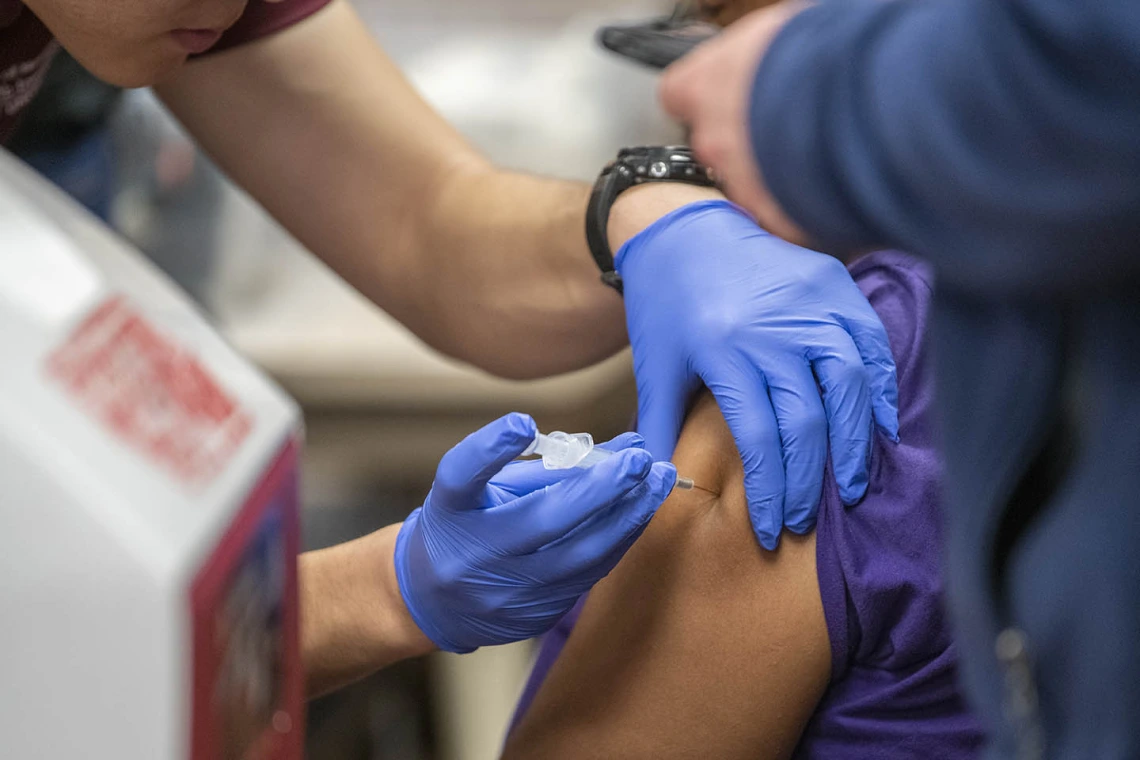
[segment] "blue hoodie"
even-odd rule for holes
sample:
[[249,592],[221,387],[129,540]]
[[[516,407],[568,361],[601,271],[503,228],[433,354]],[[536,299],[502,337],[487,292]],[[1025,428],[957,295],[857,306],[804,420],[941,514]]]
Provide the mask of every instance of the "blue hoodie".
[[969,696],[990,729],[994,757],[1140,758],[1140,347],[1140,0],[831,0],[799,14],[775,39],[755,78],[750,109],[752,144],[769,188],[785,210],[828,251],[895,246],[924,256],[938,271],[933,333],[947,474],[947,577]]

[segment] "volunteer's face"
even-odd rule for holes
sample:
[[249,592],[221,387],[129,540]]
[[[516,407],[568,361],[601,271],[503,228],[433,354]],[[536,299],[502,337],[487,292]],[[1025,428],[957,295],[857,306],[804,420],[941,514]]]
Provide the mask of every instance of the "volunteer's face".
[[52,32],[63,47],[77,60],[96,76],[110,83],[126,87],[153,85],[175,70],[192,54],[210,47],[224,30],[236,22],[249,0],[23,0]]

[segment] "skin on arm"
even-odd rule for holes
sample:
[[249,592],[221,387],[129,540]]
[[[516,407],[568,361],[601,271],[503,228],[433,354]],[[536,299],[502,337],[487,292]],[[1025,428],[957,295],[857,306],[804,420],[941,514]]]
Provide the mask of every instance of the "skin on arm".
[[616,569],[595,587],[568,642],[518,729],[508,739],[505,758],[789,758],[827,685],[830,675],[831,652],[816,573],[815,535],[785,535],[776,553],[761,550],[752,535],[745,501],[742,468],[730,433],[710,395],[704,394],[690,413],[673,459],[680,471],[696,479],[696,491],[675,491]]
[[400,593],[392,558],[400,524],[395,524],[351,542],[301,555],[299,562],[299,583],[301,606],[301,648],[306,677],[306,693],[311,698],[338,688],[398,661],[432,652],[435,647],[413,622]]
[[156,89],[160,96],[222,167],[309,248],[366,295],[435,348],[499,374],[518,377],[539,376],[589,365],[616,352],[626,343],[621,299],[602,283],[585,243],[584,218],[589,186],[496,170],[423,101],[376,42],[347,2],[338,0],[290,29],[236,49],[190,62]]

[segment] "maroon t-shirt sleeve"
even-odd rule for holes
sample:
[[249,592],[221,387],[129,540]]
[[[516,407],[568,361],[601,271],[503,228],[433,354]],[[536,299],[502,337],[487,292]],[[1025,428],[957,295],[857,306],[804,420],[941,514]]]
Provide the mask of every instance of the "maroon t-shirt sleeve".
[[246,10],[237,23],[226,31],[221,39],[206,55],[239,46],[248,42],[273,34],[309,17],[333,1],[331,0],[282,0],[278,2],[268,2],[264,0],[249,0]]

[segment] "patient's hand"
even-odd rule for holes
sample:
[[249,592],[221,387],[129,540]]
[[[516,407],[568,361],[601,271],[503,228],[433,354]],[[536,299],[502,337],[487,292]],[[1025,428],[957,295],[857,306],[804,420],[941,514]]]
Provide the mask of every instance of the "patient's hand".
[[711,397],[706,394],[691,411],[673,459],[681,473],[695,479],[697,491],[675,491],[616,569],[595,588],[570,639],[521,724],[507,742],[507,758],[782,758],[791,754],[829,679],[831,654],[816,572],[814,536],[785,535],[778,552],[767,552],[756,545],[749,522],[740,461],[731,435]]

